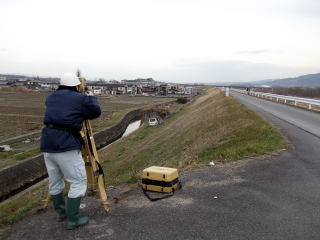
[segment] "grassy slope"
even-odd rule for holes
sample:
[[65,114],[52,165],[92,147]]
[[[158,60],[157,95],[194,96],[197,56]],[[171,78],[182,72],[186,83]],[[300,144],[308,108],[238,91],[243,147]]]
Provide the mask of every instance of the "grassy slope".
[[144,126],[131,135],[111,145],[100,153],[100,158],[103,162],[103,166],[107,174],[107,183],[114,183],[128,181],[135,181],[143,168],[153,165],[158,165],[170,167],[178,167],[181,169],[187,169],[200,164],[206,164],[210,161],[221,162],[233,161],[251,156],[269,153],[279,148],[282,148],[285,142],[280,133],[255,113],[242,105],[231,98],[224,97],[222,93],[216,89],[210,89],[206,95],[202,96],[183,108],[180,112],[172,116],[162,124],[156,127]]

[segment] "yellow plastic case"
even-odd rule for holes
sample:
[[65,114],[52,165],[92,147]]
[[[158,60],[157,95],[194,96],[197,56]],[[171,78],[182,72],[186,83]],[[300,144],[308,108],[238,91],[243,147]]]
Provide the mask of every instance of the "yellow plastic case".
[[143,170],[142,175],[142,186],[143,190],[150,191],[169,193],[173,192],[178,188],[180,187],[180,183],[178,177],[178,170],[174,168],[160,167],[156,166],[152,166]]

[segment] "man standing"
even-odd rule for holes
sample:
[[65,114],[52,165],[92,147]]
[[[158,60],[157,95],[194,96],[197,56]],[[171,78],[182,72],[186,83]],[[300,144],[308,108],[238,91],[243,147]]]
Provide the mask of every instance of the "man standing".
[[[46,166],[49,177],[49,192],[52,197],[53,205],[59,216],[59,220],[62,221],[67,218],[67,229],[73,229],[79,226],[86,225],[89,221],[88,217],[79,218],[79,210],[81,199],[86,193],[87,185],[87,179],[84,162],[81,153],[82,143],[82,139],[79,133],[82,127],[82,121],[89,119],[93,119],[99,117],[101,113],[100,107],[96,97],[83,94],[79,92],[80,80],[75,74],[65,74],[61,77],[59,89],[48,96],[46,100],[46,110],[44,120],[45,126],[42,131],[40,150],[43,152]],[[70,183],[70,189],[68,193],[67,206],[65,207],[63,192],[65,186],[64,179]]]

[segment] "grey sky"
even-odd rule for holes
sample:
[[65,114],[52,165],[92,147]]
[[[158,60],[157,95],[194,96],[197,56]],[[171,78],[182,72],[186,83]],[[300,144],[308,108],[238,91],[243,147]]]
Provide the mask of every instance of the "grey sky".
[[89,0],[54,0],[0,0],[0,73],[14,73],[47,76],[58,76],[63,73],[74,71],[79,67],[88,78],[129,79],[140,77],[152,77],[159,81],[191,82],[246,81],[295,76],[309,73],[320,72],[320,14],[320,1],[312,0],[194,0]]

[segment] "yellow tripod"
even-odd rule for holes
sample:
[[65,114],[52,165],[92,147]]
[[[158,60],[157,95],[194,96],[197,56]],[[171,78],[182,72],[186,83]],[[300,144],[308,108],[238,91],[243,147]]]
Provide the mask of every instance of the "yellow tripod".
[[83,124],[83,129],[81,132],[84,138],[84,145],[82,149],[82,155],[84,159],[85,163],[88,182],[88,190],[95,191],[93,190],[98,189],[100,198],[104,207],[105,211],[109,211],[109,205],[107,201],[107,195],[105,187],[104,175],[103,170],[99,161],[99,160],[95,144],[92,132],[91,124],[87,119]]
[[[84,140],[84,143],[82,147],[82,155],[85,162],[87,176],[88,182],[88,190],[93,191],[98,188],[99,195],[103,205],[104,210],[109,212],[109,205],[107,201],[107,195],[105,187],[104,173],[100,163],[95,143],[93,136],[92,128],[89,120],[85,120],[83,124],[82,131],[80,132]],[[79,91],[85,93],[85,78],[81,76],[80,72],[78,69],[77,74],[81,83]]]
[[[101,166],[96,148],[95,142],[93,136],[92,128],[89,120],[85,120],[82,129],[80,133],[84,141],[82,148],[82,155],[85,162],[86,171],[87,175],[88,186],[88,190],[94,192],[92,191],[98,190],[101,202],[105,211],[109,211],[110,207],[109,206],[107,195],[105,187],[105,183],[103,170]],[[85,78],[81,76],[80,72],[78,69],[77,74],[81,83],[79,90],[79,92],[85,93]],[[49,194],[44,203],[44,207],[48,206],[50,200],[50,196]]]

